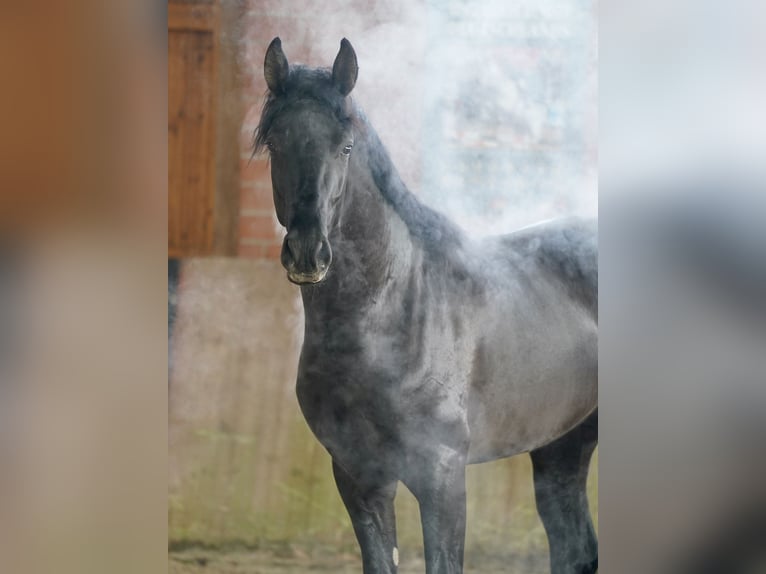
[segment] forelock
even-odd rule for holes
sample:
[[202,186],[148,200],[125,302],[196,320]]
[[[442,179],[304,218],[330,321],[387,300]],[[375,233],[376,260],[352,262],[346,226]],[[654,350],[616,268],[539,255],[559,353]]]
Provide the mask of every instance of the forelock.
[[298,65],[291,66],[288,78],[284,85],[283,93],[276,95],[268,91],[264,102],[259,123],[254,135],[254,154],[259,153],[265,146],[268,133],[275,120],[283,110],[301,100],[313,100],[327,108],[338,121],[345,125],[354,123],[355,112],[351,98],[342,96],[332,82],[332,71],[328,68],[313,68]]

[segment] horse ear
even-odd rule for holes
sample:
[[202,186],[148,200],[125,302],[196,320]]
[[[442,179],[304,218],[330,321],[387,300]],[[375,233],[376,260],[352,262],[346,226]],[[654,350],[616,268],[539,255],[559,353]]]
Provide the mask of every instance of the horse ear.
[[282,50],[280,37],[275,37],[270,44],[266,52],[264,64],[264,76],[269,89],[273,93],[282,93],[289,72],[289,65],[286,57]]
[[340,45],[340,49],[333,65],[332,74],[332,79],[333,83],[343,96],[347,95],[354,89],[358,74],[358,67],[357,58],[354,50],[347,38],[342,38]]

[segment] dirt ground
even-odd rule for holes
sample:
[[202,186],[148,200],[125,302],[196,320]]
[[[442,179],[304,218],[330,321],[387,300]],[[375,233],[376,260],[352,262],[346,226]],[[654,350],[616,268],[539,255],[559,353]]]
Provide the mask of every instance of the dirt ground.
[[[361,570],[361,564],[357,555],[321,553],[309,556],[297,551],[284,552],[264,551],[236,551],[222,552],[197,549],[169,552],[169,574],[291,574],[320,573],[359,574]],[[509,556],[480,559],[466,559],[466,574],[542,574],[546,572],[547,556],[532,556],[520,557]],[[421,557],[414,556],[408,559],[403,557],[399,570],[399,574],[422,574],[426,571]]]

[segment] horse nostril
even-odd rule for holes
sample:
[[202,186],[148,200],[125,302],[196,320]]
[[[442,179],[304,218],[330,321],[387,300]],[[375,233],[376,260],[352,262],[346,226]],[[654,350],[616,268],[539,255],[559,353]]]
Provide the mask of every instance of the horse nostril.
[[300,251],[300,246],[298,240],[294,238],[287,238],[286,242],[286,246],[288,254],[293,261],[295,261]]
[[289,269],[293,267],[297,261],[296,256],[298,253],[298,246],[296,240],[292,238],[286,238],[283,244],[280,260],[285,268]]
[[325,239],[321,239],[316,248],[315,257],[316,264],[318,269],[323,270],[327,269],[331,260],[331,252],[329,244]]
[[[324,274],[330,266],[332,256],[329,242],[318,233],[313,238],[310,230],[304,232],[301,237],[296,230],[289,232],[285,238],[282,246],[281,263],[288,271],[306,275],[318,273]],[[312,241],[314,245],[313,254],[310,247]]]
[[320,241],[317,245],[315,252],[315,260],[317,263],[317,267],[320,271],[326,269],[327,265],[326,261],[322,257],[322,253],[324,245],[324,241]]

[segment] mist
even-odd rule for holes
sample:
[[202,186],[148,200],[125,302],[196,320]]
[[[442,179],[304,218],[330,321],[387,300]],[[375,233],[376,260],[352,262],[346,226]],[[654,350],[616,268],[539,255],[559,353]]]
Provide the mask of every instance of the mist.
[[[244,35],[241,66],[262,93],[262,65],[265,48],[272,37],[280,36],[290,64],[330,66],[341,38],[348,37],[357,52],[361,71],[352,96],[377,130],[406,184],[421,200],[445,214],[473,236],[505,233],[541,220],[572,214],[595,216],[597,209],[597,38],[595,5],[560,1],[510,3],[494,0],[444,3],[391,1],[375,2],[369,9],[359,10],[343,2],[304,15],[306,25],[296,26],[288,8],[250,12],[241,25],[256,24],[260,33]],[[253,101],[247,110],[248,128],[257,125],[261,101]]]

